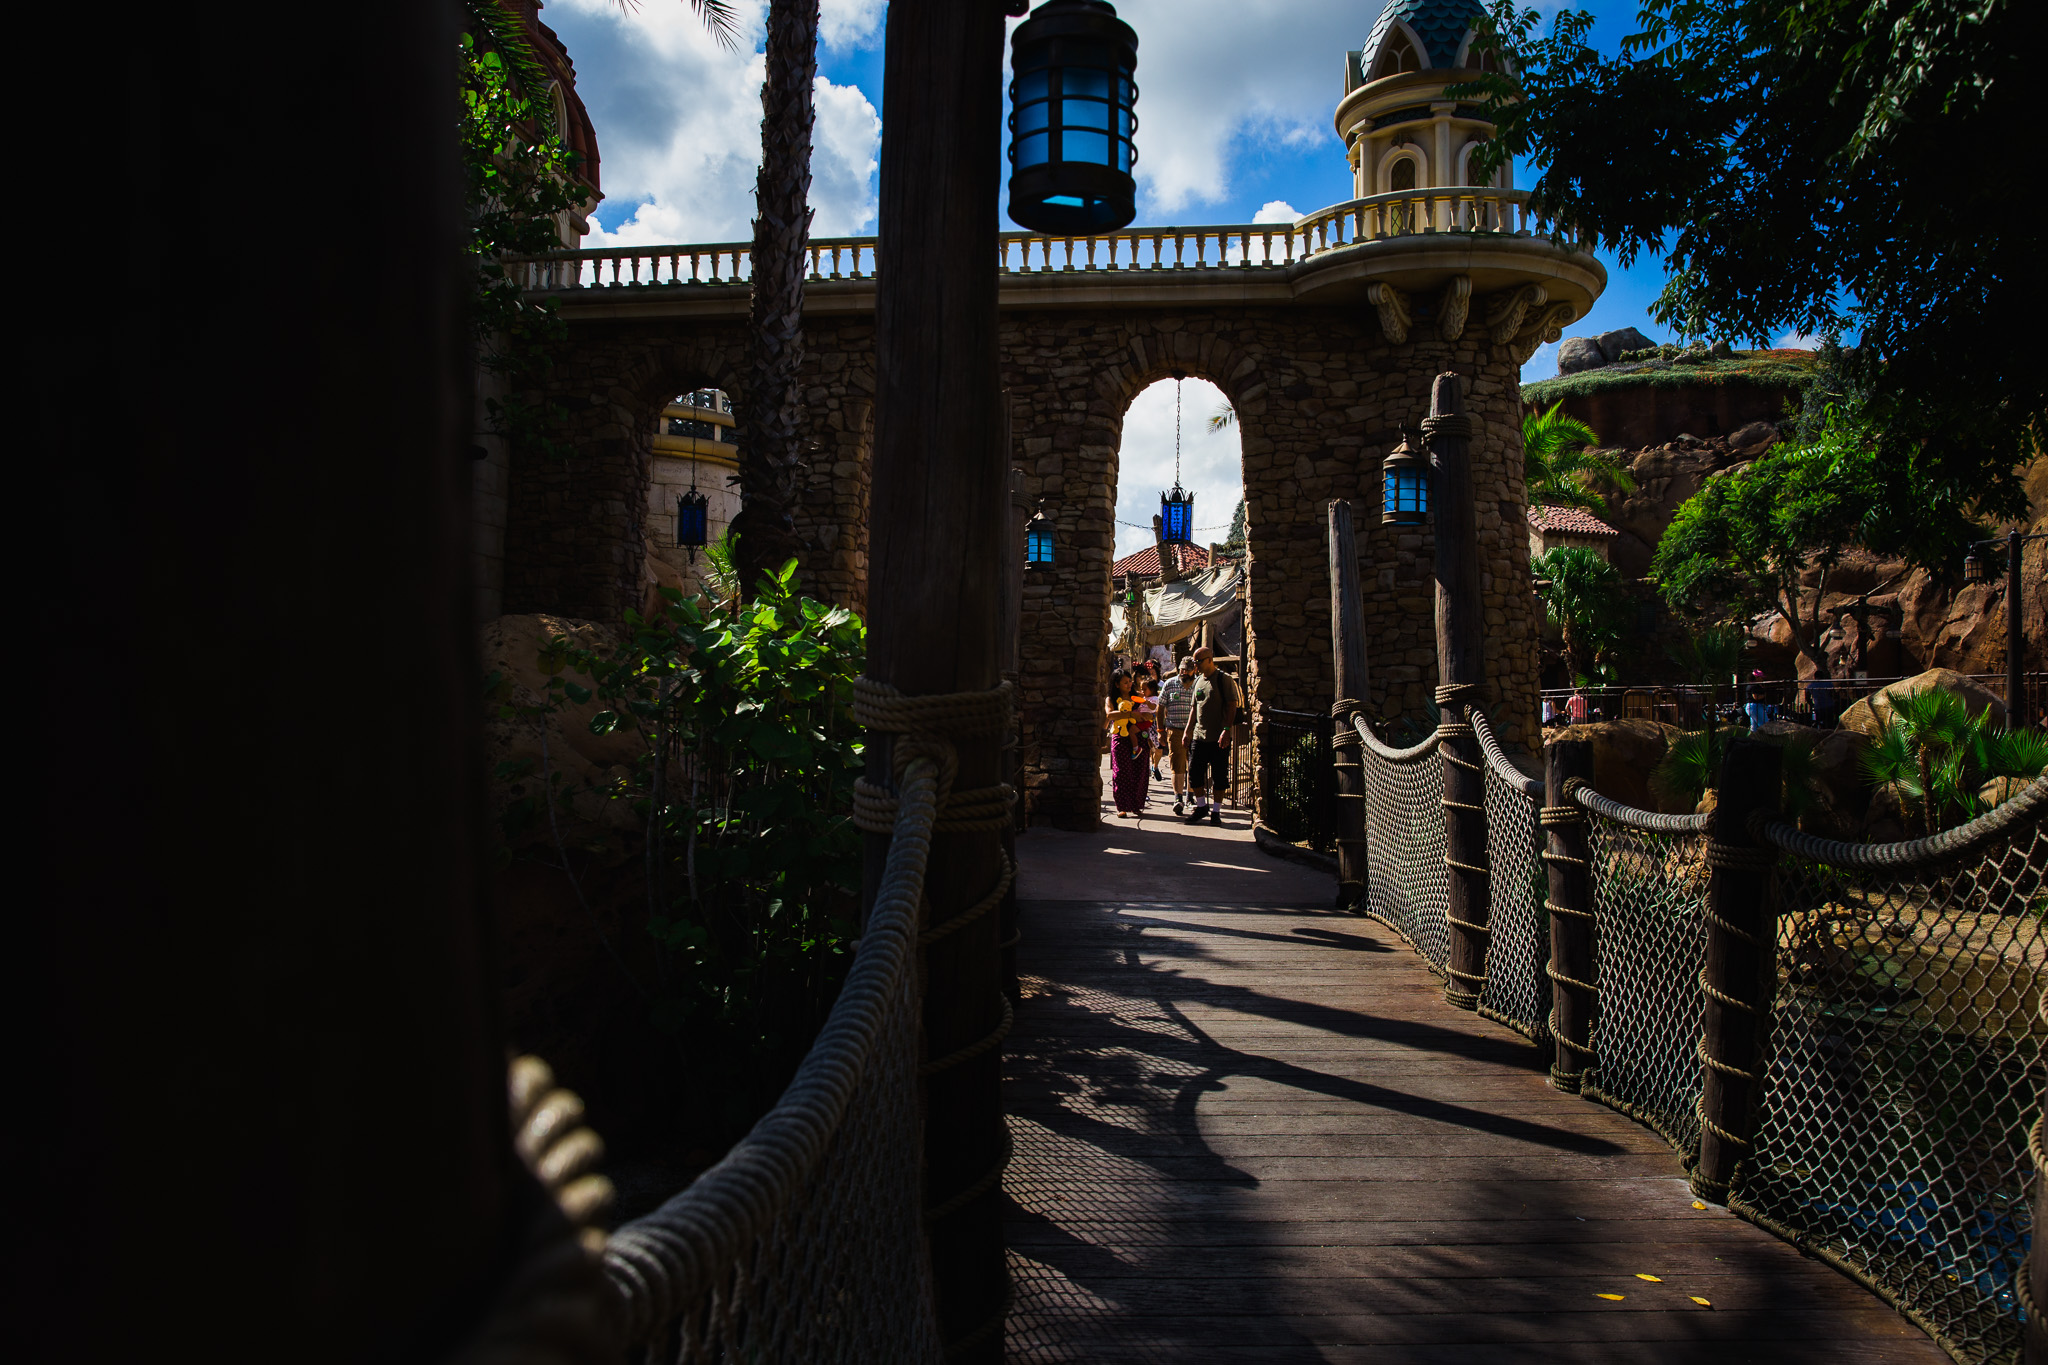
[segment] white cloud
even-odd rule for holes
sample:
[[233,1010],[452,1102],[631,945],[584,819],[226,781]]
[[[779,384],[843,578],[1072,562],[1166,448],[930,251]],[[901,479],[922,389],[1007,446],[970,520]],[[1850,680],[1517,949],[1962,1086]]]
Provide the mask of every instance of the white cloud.
[[[605,200],[586,247],[750,240],[759,152],[760,90],[765,64],[759,51],[766,0],[736,0],[742,51],[721,49],[688,6],[677,0],[661,0],[626,12],[612,0],[556,0],[547,13],[578,64],[578,89],[597,126]],[[815,236],[842,236],[874,231],[880,120],[872,103],[857,88],[817,82],[812,197]],[[834,37],[857,42],[880,5],[868,0],[833,0]]]
[[1526,384],[1555,377],[1558,373],[1557,364],[1558,343],[1552,342],[1539,346],[1520,370],[1520,382]]
[[[1159,512],[1159,496],[1174,483],[1174,380],[1155,382],[1134,399],[1124,419],[1117,489],[1116,558],[1121,558],[1152,545],[1151,518]],[[1181,385],[1181,483],[1195,494],[1196,543],[1222,542],[1242,491],[1241,439],[1235,427],[1211,433],[1207,421],[1225,402],[1223,392],[1208,381],[1190,378]]]
[[1118,0],[1118,12],[1140,35],[1138,70],[1139,159],[1135,172],[1141,188],[1141,220],[1159,223],[1194,206],[1221,202],[1230,191],[1233,162],[1265,143],[1297,149],[1323,142],[1341,170],[1343,151],[1330,121],[1341,91],[1342,53],[1363,43],[1377,14],[1357,0]]
[[886,11],[886,0],[822,0],[820,19],[820,38],[825,47],[854,48],[869,46],[880,40]]
[[1283,200],[1273,200],[1262,206],[1251,220],[1255,223],[1292,223],[1303,216],[1298,210]]
[[1799,332],[1795,330],[1780,338],[1775,344],[1777,349],[1789,349],[1818,350],[1820,343],[1820,339]]

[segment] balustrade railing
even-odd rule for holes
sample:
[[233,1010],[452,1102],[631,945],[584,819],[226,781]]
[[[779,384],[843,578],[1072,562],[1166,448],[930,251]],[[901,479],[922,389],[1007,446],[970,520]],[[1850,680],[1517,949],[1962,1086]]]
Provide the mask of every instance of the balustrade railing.
[[[1184,227],[1136,227],[1087,236],[1067,237],[1025,232],[1004,233],[999,240],[1000,270],[1007,275],[1285,269],[1330,252],[1382,240],[1445,232],[1528,237],[1548,230],[1529,209],[1527,191],[1459,186],[1374,195],[1328,207],[1293,222]],[[612,247],[559,252],[515,263],[515,275],[522,288],[538,292],[661,286],[726,286],[747,284],[751,278],[750,242]],[[813,238],[808,281],[873,280],[876,268],[875,237]]]

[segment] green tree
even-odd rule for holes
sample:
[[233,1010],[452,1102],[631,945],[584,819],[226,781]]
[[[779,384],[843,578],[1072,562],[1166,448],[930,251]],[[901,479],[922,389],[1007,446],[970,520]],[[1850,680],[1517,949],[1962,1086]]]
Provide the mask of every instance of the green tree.
[[1560,401],[1542,413],[1525,412],[1522,423],[1528,497],[1530,504],[1581,507],[1603,515],[1607,509],[1607,502],[1594,488],[1603,484],[1623,493],[1634,491],[1635,484],[1627,467],[1598,450],[1599,436],[1588,424],[1564,412]]
[[1625,613],[1621,595],[1621,575],[1615,567],[1590,548],[1572,546],[1553,549],[1530,562],[1549,619],[1560,628],[1568,668],[1575,680],[1588,677],[1598,656],[1612,649],[1620,641]]
[[1745,630],[1738,624],[1724,623],[1709,626],[1684,636],[1665,651],[1687,682],[1706,689],[1707,694],[1702,741],[1698,761],[1709,776],[1701,781],[1701,787],[1711,786],[1723,751],[1715,742],[1721,685],[1736,675],[1748,642]]
[[1240,497],[1234,510],[1228,531],[1226,545],[1232,548],[1243,549],[1246,544],[1246,503],[1244,498]]
[[[1676,511],[1653,556],[1650,575],[1673,608],[1777,609],[1791,625],[1796,649],[1825,677],[1828,667],[1819,642],[1828,577],[1851,547],[1901,555],[1910,562],[1939,565],[1955,557],[1980,530],[1952,504],[1933,498],[1908,507],[1893,495],[1897,483],[1913,483],[1914,464],[1896,470],[1863,430],[1845,426],[1836,416],[1813,444],[1782,446],[1745,468],[1714,475]],[[1810,593],[1801,582],[1809,569],[1817,575]]]
[[[2043,294],[2037,216],[2012,212],[2012,131],[2035,123],[2025,65],[2038,50],[2038,6],[2019,0],[1641,0],[1635,29],[1608,58],[1590,44],[1591,15],[1564,11],[1546,30],[1536,9],[1494,0],[1488,39],[1504,49],[1514,76],[1484,76],[1453,95],[1483,98],[1497,129],[1485,159],[1525,158],[1540,169],[1531,191],[1536,207],[1630,262],[1641,252],[1665,257],[1670,275],[1652,314],[1687,336],[1746,336],[1764,345],[1790,327],[1813,337],[1861,331],[1860,345],[1847,362],[1869,393],[1852,418],[1869,429],[1886,467],[1913,465],[1937,495],[1999,518],[2018,516],[2025,502],[2016,472],[2030,455],[2029,428],[2048,407],[2048,340],[2036,324]],[[1878,486],[1876,496],[1909,509],[1924,489],[1898,479]]]

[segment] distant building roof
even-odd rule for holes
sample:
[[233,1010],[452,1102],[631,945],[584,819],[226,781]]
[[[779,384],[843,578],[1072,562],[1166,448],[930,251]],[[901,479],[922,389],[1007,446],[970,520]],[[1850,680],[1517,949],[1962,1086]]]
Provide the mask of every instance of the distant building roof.
[[[1153,545],[1114,563],[1111,569],[1112,578],[1134,573],[1140,576],[1157,576],[1161,571],[1157,545]],[[1177,572],[1186,573],[1210,567],[1210,556],[1206,548],[1191,545],[1174,545]]]
[[1602,538],[1618,537],[1619,532],[1584,509],[1547,505],[1533,505],[1528,508],[1528,520],[1531,528],[1541,533],[1557,533]]

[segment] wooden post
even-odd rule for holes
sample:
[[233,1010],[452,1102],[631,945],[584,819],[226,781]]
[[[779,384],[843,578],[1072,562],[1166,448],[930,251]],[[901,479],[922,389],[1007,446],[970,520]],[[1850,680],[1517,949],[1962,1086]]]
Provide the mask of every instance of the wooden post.
[[1434,380],[1430,414],[1422,424],[1434,469],[1430,501],[1435,523],[1435,620],[1440,682],[1437,692],[1445,789],[1446,861],[1449,866],[1449,910],[1450,940],[1445,1001],[1463,1009],[1476,1009],[1485,985],[1490,897],[1483,756],[1468,713],[1479,697],[1483,681],[1483,612],[1469,456],[1471,421],[1463,412],[1462,382],[1456,373],[1444,373]]
[[[1015,687],[1020,669],[1022,592],[1025,573],[1024,538],[1033,507],[1024,494],[1024,472],[1013,467],[1009,473],[1009,536],[1003,556],[1004,576],[998,634],[999,672]],[[1001,767],[1003,778],[1018,794],[1014,821],[1001,837],[1005,856],[1015,866],[1017,834],[1025,827],[1027,814],[1023,797],[1022,714],[1015,714],[1005,740]],[[1000,969],[1004,992],[1015,1002],[1022,997],[1017,970],[1017,945],[1020,940],[1018,892],[1013,879],[998,909]],[[1001,423],[1005,463],[1011,456],[1011,424],[1006,390]]]
[[1692,1190],[1702,1199],[1725,1204],[1738,1160],[1750,1150],[1761,1087],[1756,1071],[1775,990],[1775,910],[1771,900],[1773,851],[1753,837],[1747,828],[1752,814],[1777,810],[1780,750],[1762,740],[1734,740],[1722,767],[1716,805],[1708,830],[1709,881],[1706,904],[1702,1061],[1704,1069],[1701,1105],[1702,1136],[1699,1162],[1691,1177]]
[[1551,957],[1548,967],[1553,1005],[1549,1023],[1555,1046],[1549,1081],[1556,1089],[1578,1094],[1585,1071],[1594,1058],[1590,1039],[1598,991],[1595,973],[1591,849],[1585,812],[1567,798],[1566,783],[1575,778],[1590,782],[1593,774],[1593,746],[1586,740],[1561,740],[1545,746],[1546,803],[1540,818],[1547,836],[1548,904],[1550,919]]
[[1343,909],[1363,906],[1367,872],[1365,837],[1366,797],[1360,740],[1353,719],[1362,712],[1369,681],[1357,547],[1349,502],[1334,499],[1329,505],[1329,573],[1335,689],[1332,738],[1337,794],[1336,836],[1339,858],[1337,905]]
[[[912,696],[984,691],[996,686],[1006,490],[997,353],[997,241],[1001,142],[1003,12],[996,4],[933,0],[895,0],[887,16],[884,81],[889,120],[881,148],[876,316],[877,388],[871,510],[869,675]],[[984,1050],[926,1076],[924,1130],[928,1235],[942,1334],[954,1361],[999,1361],[1007,1281],[999,1217],[1000,1173],[1009,1149],[1001,1112],[999,1047]],[[946,1058],[1000,1036],[1006,1005],[1000,990],[997,918],[984,914],[925,949],[925,1057]],[[1002,836],[992,831],[934,834],[926,883],[927,926],[940,926],[979,902],[997,882]],[[959,744],[956,790],[994,785],[1000,778],[999,739]],[[869,780],[892,781],[893,743],[870,744]],[[870,835],[866,852],[870,895],[886,856],[888,836]]]
[[2007,579],[2006,590],[2007,608],[2006,637],[2007,727],[2018,731],[2029,723],[2030,717],[2024,686],[2025,679],[2023,670],[2024,644],[2021,591],[2023,540],[2017,528],[2007,534]]

